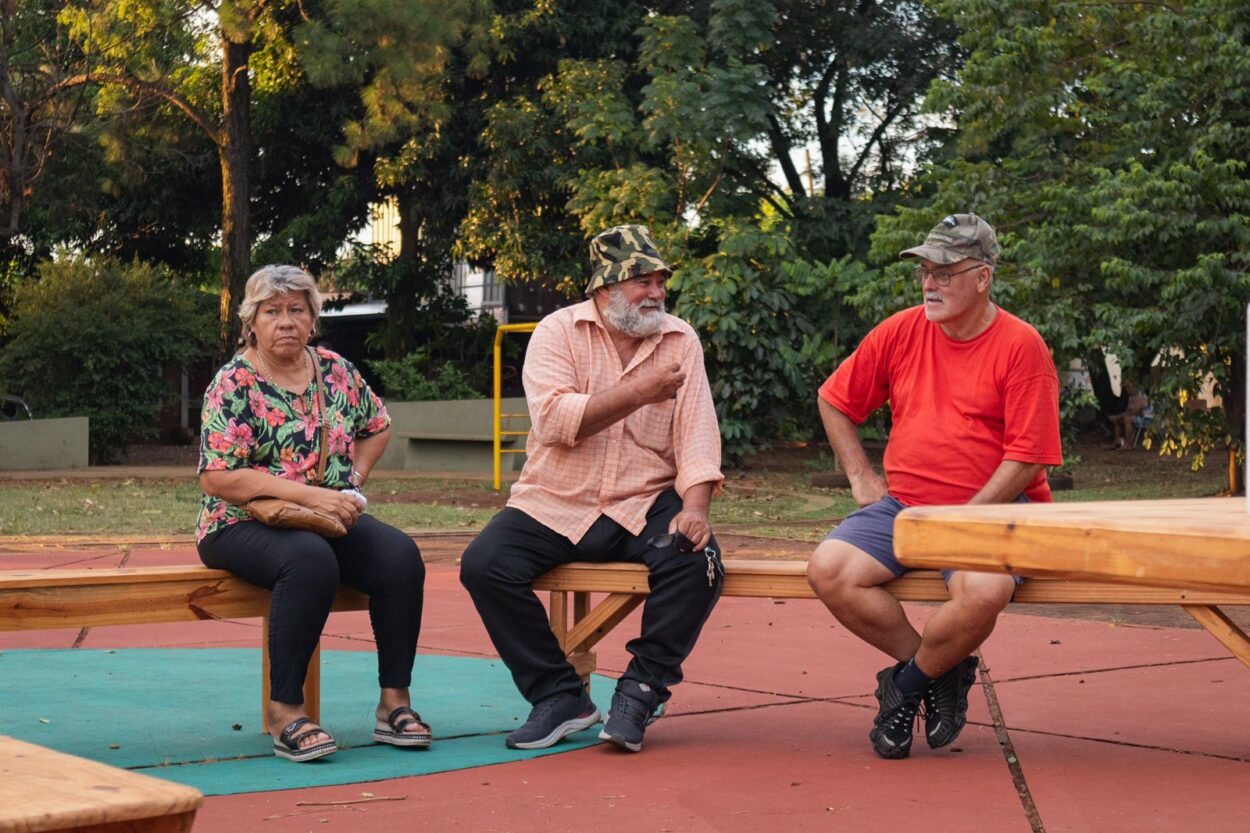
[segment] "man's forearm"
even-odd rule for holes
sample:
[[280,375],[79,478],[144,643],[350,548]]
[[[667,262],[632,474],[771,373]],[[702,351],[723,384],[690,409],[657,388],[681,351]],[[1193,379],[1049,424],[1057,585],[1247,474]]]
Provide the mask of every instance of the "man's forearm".
[[232,504],[241,505],[255,498],[265,496],[290,500],[302,504],[307,500],[311,486],[271,474],[267,472],[246,468],[230,470],[206,471],[200,475],[201,487],[205,494],[223,499]]
[[596,434],[627,416],[646,404],[637,393],[635,386],[632,382],[622,382],[608,390],[591,395],[587,401],[576,439],[580,441]]
[[1009,460],[1003,460],[987,482],[968,502],[972,504],[1003,503],[1014,501],[1044,467],[1040,464],[1035,464]]
[[689,486],[682,496],[683,510],[699,512],[705,515],[709,514],[711,497],[713,492],[714,483],[709,481]]
[[852,479],[874,471],[859,439],[857,427],[852,420],[840,411],[829,404],[822,398],[818,400],[819,412],[830,444],[844,472]]

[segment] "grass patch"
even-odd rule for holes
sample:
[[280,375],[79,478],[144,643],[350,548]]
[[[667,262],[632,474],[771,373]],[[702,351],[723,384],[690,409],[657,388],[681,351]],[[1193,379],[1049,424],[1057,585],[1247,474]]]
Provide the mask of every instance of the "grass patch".
[[[0,535],[109,534],[193,534],[202,495],[197,481],[191,478],[82,481],[0,481]],[[478,529],[496,512],[490,488],[453,480],[380,480],[370,484],[370,515],[403,529]],[[412,491],[414,484],[420,487],[419,501],[394,500]]]
[[[175,479],[0,481],[0,535],[109,534],[193,534],[201,496],[196,478]],[[835,522],[856,508],[849,491],[812,487],[812,475],[828,469],[832,459],[817,450],[807,449],[800,453],[768,455],[768,465],[727,472],[725,491],[712,504],[713,528],[729,526],[737,533],[811,542],[820,541]],[[1147,450],[1112,452],[1096,446],[1079,449],[1082,458],[1074,473],[1076,489],[1054,493],[1056,501],[1081,501],[1202,497],[1215,495],[1227,488],[1227,474],[1223,459],[1213,456],[1204,470],[1191,472],[1188,461],[1161,457]],[[486,482],[453,479],[389,478],[382,476],[368,483],[369,513],[399,528],[417,530],[478,530],[506,503],[506,492],[496,494]]]

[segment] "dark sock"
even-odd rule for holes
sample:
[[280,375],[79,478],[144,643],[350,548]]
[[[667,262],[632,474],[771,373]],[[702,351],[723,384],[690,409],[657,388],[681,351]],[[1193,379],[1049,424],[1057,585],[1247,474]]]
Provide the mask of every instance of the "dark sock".
[[935,681],[926,675],[917,666],[913,657],[907,661],[905,665],[896,672],[894,679],[896,685],[903,694],[914,694],[925,690]]

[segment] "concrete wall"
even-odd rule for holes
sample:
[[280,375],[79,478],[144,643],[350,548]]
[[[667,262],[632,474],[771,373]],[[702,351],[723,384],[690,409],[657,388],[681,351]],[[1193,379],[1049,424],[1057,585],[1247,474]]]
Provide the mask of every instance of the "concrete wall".
[[88,463],[88,443],[89,417],[71,417],[66,418],[0,422],[0,470],[49,470],[86,467]]
[[[463,471],[490,472],[493,466],[493,399],[411,402],[387,402],[387,408],[392,418],[392,437],[384,454],[377,464],[378,469],[403,469],[429,471]],[[500,408],[504,414],[528,414],[526,400],[522,397],[502,399]],[[500,465],[505,472],[519,470],[524,462],[524,454],[504,454]],[[504,430],[528,430],[529,419],[504,420]],[[517,437],[511,447],[523,448],[525,437]],[[400,435],[421,435],[412,439]]]

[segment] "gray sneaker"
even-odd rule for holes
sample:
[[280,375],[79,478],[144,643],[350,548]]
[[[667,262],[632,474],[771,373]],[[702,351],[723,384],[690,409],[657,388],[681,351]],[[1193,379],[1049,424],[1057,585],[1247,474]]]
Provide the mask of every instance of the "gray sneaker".
[[631,680],[621,680],[612,699],[609,713],[599,737],[613,744],[633,752],[640,752],[646,726],[656,719],[656,709],[660,698],[649,685]]
[[589,728],[599,721],[600,713],[584,689],[579,696],[568,694],[559,694],[543,699],[534,705],[525,724],[506,736],[506,747],[518,749],[540,749],[550,747],[568,735]]

